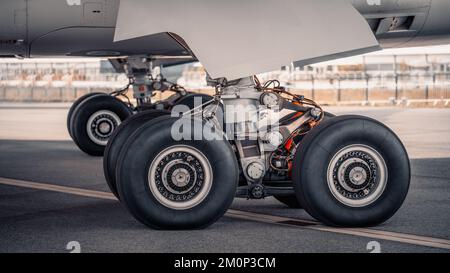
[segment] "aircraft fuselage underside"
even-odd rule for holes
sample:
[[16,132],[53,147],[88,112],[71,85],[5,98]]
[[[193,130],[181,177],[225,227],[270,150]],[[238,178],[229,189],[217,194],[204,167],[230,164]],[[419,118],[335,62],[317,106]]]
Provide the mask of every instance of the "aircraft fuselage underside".
[[[0,17],[0,56],[15,56],[30,57],[53,56],[96,56],[111,57],[135,55],[154,55],[189,56],[190,52],[186,49],[186,45],[169,34],[170,30],[164,31],[160,33],[118,42],[114,42],[120,0],[97,0],[93,1],[75,0],[5,0],[1,2]],[[352,4],[362,15],[366,20],[383,48],[396,47],[405,47],[449,43],[450,35],[450,20],[447,15],[450,8],[449,2],[445,0],[408,0],[396,1],[380,0],[381,5],[377,5],[378,1],[352,0]],[[217,30],[218,38],[213,34],[207,34],[212,39],[223,39]],[[164,14],[171,14],[171,10],[157,11]],[[317,14],[317,21],[328,19]],[[281,35],[278,40],[286,39],[285,35]]]

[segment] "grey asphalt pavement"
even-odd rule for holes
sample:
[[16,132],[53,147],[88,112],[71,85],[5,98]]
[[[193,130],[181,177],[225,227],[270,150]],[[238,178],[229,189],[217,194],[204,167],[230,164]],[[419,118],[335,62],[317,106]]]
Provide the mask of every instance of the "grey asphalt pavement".
[[[146,228],[131,217],[118,201],[78,196],[72,194],[0,184],[0,252],[67,252],[66,243],[73,241],[79,242],[83,252],[368,252],[366,246],[373,238],[310,229],[299,226],[285,226],[226,216],[205,230],[187,231],[157,231]],[[411,158],[413,176],[409,195],[404,205],[394,217],[374,230],[416,235],[450,240],[450,110],[440,109],[374,108],[352,107],[330,107],[326,110],[338,114],[364,114],[378,119],[390,126],[403,140]],[[77,149],[66,132],[65,123],[67,105],[43,105],[0,104],[0,179],[5,178],[107,192],[107,187],[103,177],[102,159],[87,156]],[[273,198],[258,201],[254,200],[236,199],[232,206],[234,210],[254,212],[266,215],[312,220],[303,210],[288,209]],[[380,242],[382,252],[450,252],[446,249],[393,241],[388,238],[376,240]]]

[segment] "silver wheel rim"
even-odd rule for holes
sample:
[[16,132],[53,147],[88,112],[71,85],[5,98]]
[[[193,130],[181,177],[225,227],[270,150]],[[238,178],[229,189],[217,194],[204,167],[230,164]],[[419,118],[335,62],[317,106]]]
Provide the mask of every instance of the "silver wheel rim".
[[106,146],[110,137],[116,128],[120,125],[121,121],[120,117],[112,111],[106,110],[100,110],[91,115],[87,123],[86,127],[88,136],[90,140],[97,144],[102,146]]
[[371,204],[377,200],[383,193],[387,183],[388,175],[386,163],[381,155],[374,149],[366,145],[359,144],[351,145],[345,147],[335,154],[329,164],[327,172],[327,178],[328,186],[331,192],[336,199],[343,204],[352,207],[363,207]]
[[152,195],[163,205],[171,209],[178,210],[186,210],[194,207],[200,204],[209,194],[213,180],[212,169],[209,161],[203,153],[192,147],[184,145],[177,145],[168,148],[159,153],[155,158],[150,165],[148,175],[148,182]]

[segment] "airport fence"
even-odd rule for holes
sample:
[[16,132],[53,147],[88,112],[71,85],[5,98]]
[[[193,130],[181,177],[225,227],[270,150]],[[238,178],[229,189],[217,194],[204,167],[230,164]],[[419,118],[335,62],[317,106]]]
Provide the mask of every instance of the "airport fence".
[[450,73],[434,73],[432,74],[417,74],[415,75],[407,74],[367,75],[356,77],[352,77],[337,75],[330,77],[311,77],[302,81],[298,81],[288,86],[292,91],[298,94],[302,94],[324,104],[337,105],[361,104],[362,105],[380,105],[384,104],[409,106],[414,105],[449,106],[450,100]]
[[[287,87],[293,92],[315,100],[326,105],[402,105],[410,106],[419,105],[450,107],[450,73],[437,73],[433,74],[419,74],[415,75],[407,74],[351,76],[347,75],[337,75],[317,77],[313,75],[305,75],[297,78],[291,82],[286,82]],[[87,93],[96,92],[111,92],[123,87],[126,83],[126,79],[111,75],[100,80],[66,80],[60,77],[56,80],[34,80],[25,79],[11,80],[0,80],[0,101],[9,102],[70,102]],[[213,94],[214,90],[210,88],[200,88],[196,87],[193,91]],[[168,94],[155,97],[162,100]]]

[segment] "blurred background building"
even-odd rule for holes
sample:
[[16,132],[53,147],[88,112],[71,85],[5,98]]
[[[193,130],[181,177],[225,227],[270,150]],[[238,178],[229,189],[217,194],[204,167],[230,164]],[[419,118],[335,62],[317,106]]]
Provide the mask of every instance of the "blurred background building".
[[[432,47],[414,49],[390,50],[302,67],[288,66],[276,71],[259,75],[261,80],[277,79],[291,91],[330,105],[341,104],[345,105],[360,104],[430,105],[450,108],[450,47]],[[128,81],[125,75],[116,73],[107,60],[95,59],[30,59],[24,60],[0,59],[0,101],[16,101],[69,102],[89,92],[111,92],[126,85]],[[163,73],[189,90],[210,93],[214,92],[206,83],[206,72],[199,63],[169,69]],[[158,95],[155,99],[160,99],[165,96]]]

